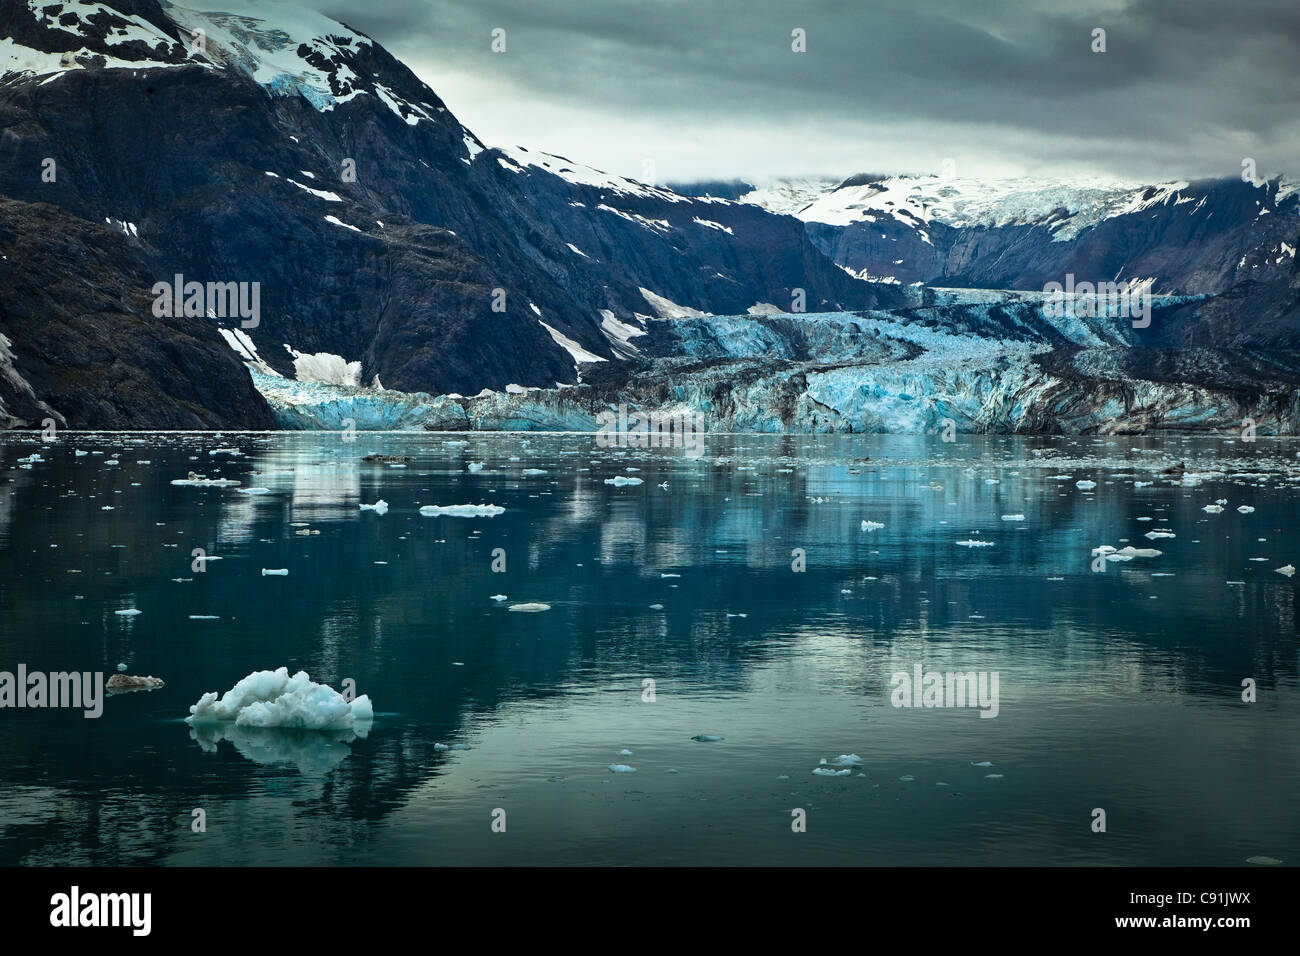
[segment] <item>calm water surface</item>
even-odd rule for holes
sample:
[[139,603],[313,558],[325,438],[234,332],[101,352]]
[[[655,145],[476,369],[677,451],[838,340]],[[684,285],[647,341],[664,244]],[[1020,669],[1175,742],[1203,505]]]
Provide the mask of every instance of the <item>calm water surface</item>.
[[[372,435],[232,434],[66,434],[53,444],[10,433],[0,440],[0,670],[103,670],[160,676],[165,688],[108,698],[97,721],[70,710],[0,710],[0,864],[1243,864],[1252,855],[1300,860],[1296,581],[1274,570],[1300,561],[1300,466],[1293,441],[1177,437],[1095,439],[707,436],[707,453],[599,448],[594,435]],[[350,677],[378,711],[367,737],[280,731],[197,735],[183,722],[190,704],[252,672],[281,665],[337,687]],[[891,675],[925,669],[999,672],[999,713],[891,707]],[[270,490],[263,496],[169,484],[191,470]],[[485,502],[506,508],[497,518],[421,517],[418,507]],[[1131,545],[1164,552],[1093,570],[1092,548]],[[1195,484],[1164,481],[1154,472],[1178,460],[1209,476]],[[862,758],[849,776],[823,777],[812,770],[844,753]],[[413,456],[405,469],[360,462],[370,451]],[[194,547],[224,559],[192,572]],[[1091,832],[1092,809],[1106,809],[1107,833]],[[792,809],[807,811],[807,833],[791,832]],[[546,602],[549,612],[509,612],[518,602]],[[191,832],[193,809],[206,811],[207,832]],[[392,510],[381,516],[357,507],[383,498]],[[1241,701],[1245,678],[1257,682],[1257,703]],[[616,475],[642,478],[640,486],[605,485]],[[506,571],[493,572],[493,549],[504,549]],[[792,571],[792,550],[803,549],[806,571]],[[506,833],[491,830],[496,809],[505,810]]]

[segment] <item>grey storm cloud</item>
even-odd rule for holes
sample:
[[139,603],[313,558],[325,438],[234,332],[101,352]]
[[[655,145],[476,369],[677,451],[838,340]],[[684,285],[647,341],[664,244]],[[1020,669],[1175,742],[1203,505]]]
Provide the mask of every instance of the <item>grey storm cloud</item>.
[[[657,160],[662,178],[799,175],[864,171],[933,171],[948,157],[972,170],[1040,174],[1077,171],[1143,178],[1236,175],[1245,157],[1256,159],[1261,173],[1300,171],[1300,5],[1293,0],[1087,0],[1069,4],[1053,0],[811,0],[802,3],[748,0],[387,0],[383,5],[324,0],[323,11],[378,39],[423,77],[466,124],[489,143],[531,145],[633,176],[647,157]],[[806,30],[806,53],[792,52],[792,29]],[[491,33],[505,30],[506,53],[491,52]],[[1093,52],[1093,30],[1105,29],[1106,52]]]

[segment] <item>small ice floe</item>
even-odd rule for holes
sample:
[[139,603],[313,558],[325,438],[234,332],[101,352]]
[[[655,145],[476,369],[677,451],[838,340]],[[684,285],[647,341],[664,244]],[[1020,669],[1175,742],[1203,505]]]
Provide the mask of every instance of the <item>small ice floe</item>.
[[551,606],[544,603],[532,602],[511,605],[508,610],[520,612],[540,612],[550,610]]
[[1224,499],[1215,499],[1215,503],[1222,506],[1226,506],[1228,503],[1228,499]]
[[648,609],[655,610],[663,610],[665,605],[659,604],[653,604],[649,606],[648,605]]
[[264,495],[270,493],[270,489],[263,487],[250,487],[248,488],[241,488],[237,489],[237,493],[248,495]]
[[1224,510],[1222,506],[1218,504],[1210,504],[1205,506],[1204,506],[1202,510],[1207,513],[1215,514],[1220,513]]
[[728,612],[727,615],[728,618],[740,618],[744,619],[748,617],[747,612]]
[[192,725],[232,723],[239,727],[289,728],[307,730],[350,730],[364,737],[373,718],[373,708],[369,697],[364,694],[349,702],[345,697],[328,686],[314,682],[304,670],[290,676],[285,666],[275,670],[253,672],[240,680],[223,695],[213,692],[204,693],[197,703],[191,706],[186,722]]
[[915,780],[914,776],[910,774],[905,774],[907,775],[900,776],[899,780],[903,782],[911,782]]
[[1176,534],[1170,531],[1160,530],[1156,529],[1146,533],[1144,536],[1149,540],[1153,540],[1165,538],[1175,538]]
[[17,462],[21,464],[28,464],[44,462],[44,459],[37,453],[33,453],[32,455],[18,458]]
[[616,754],[619,756],[632,756],[633,752],[626,748],[621,750]]
[[886,526],[882,523],[866,520],[862,520],[860,526],[861,530],[867,532],[881,529]]
[[1120,560],[1131,559],[1137,557],[1156,557],[1162,554],[1160,550],[1148,548],[1135,548],[1130,545],[1106,555],[1106,560]]
[[995,764],[989,761],[981,761],[979,762],[971,762],[970,766],[979,767],[991,767]]
[[89,455],[89,452],[84,451],[80,450],[74,450],[74,457],[81,457]]
[[1091,554],[1093,556],[1109,554],[1115,552],[1116,550],[1113,546],[1107,545],[1103,545],[1092,549]]
[[614,478],[604,479],[604,484],[619,487],[639,485],[643,483],[643,479],[633,477],[615,476]]
[[419,509],[420,514],[424,516],[484,517],[491,517],[504,513],[504,507],[484,504],[465,504],[463,505],[444,506],[426,505]]
[[992,478],[988,478],[984,480],[986,485],[992,485],[1001,483],[999,479]]
[[384,499],[380,499],[372,504],[359,503],[359,509],[362,511],[372,511],[379,515],[383,515],[387,513],[389,509],[388,503]]
[[862,766],[862,758],[855,754],[842,754],[829,761],[829,766],[845,767]]
[[478,462],[472,461],[467,464],[467,471],[472,474],[477,474],[483,471],[485,466],[483,462]]
[[120,461],[117,459],[108,459],[103,463],[107,466],[116,466],[120,464]]
[[468,751],[473,749],[470,745],[459,743],[451,745],[447,745],[439,742],[434,744],[435,751],[442,752],[455,750],[456,751]]
[[1077,488],[1084,490],[1089,490],[1097,487],[1097,483],[1095,481],[1087,480],[1080,480],[1075,483]]
[[675,578],[679,578],[682,576],[677,573],[667,573],[661,572],[660,579]]
[[970,539],[955,542],[959,546],[971,548],[984,547],[989,547],[994,546],[995,542],[991,541],[976,539]]
[[1136,488],[1146,487],[1151,486],[1154,482],[1137,480],[1133,482],[1133,486]]
[[119,616],[124,616],[131,617],[136,616],[142,613],[141,611],[135,608],[129,608],[125,609],[117,610],[114,613]]
[[1296,572],[1295,566],[1288,564],[1280,568],[1275,569],[1275,573],[1283,574],[1288,577],[1293,576]]
[[725,738],[718,735],[706,734],[697,734],[690,739],[699,742],[718,742],[724,740]]
[[497,602],[503,602],[507,600],[507,595],[501,594],[493,595],[490,598],[490,599]]
[[108,511],[115,510],[114,506],[102,506],[100,510],[103,511]]
[[287,576],[289,573],[288,569],[271,569],[263,568],[261,571],[262,576]]
[[239,449],[231,447],[233,448],[219,448],[209,451],[209,456],[225,455],[236,456],[240,454]]
[[813,775],[833,777],[847,776],[852,774],[852,770],[848,768],[840,770],[835,770],[820,766],[812,770]]
[[219,620],[220,616],[210,615],[189,615],[187,619],[194,620]]
[[105,684],[105,689],[111,693],[120,693],[141,690],[152,690],[163,686],[164,682],[158,678],[150,676],[141,677],[122,673],[118,673],[110,676]]
[[544,475],[548,473],[546,469],[528,468],[524,468],[521,473],[524,476],[531,476]]
[[669,483],[666,481],[656,486],[666,491],[669,487]]
[[220,487],[236,486],[240,484],[238,480],[218,478],[210,479],[191,471],[185,479],[173,479],[170,483],[175,486]]
[[320,535],[320,531],[316,529],[304,528],[294,531],[295,536],[305,536]]
[[1002,779],[1004,775],[996,773],[985,774],[985,779]]
[[1241,505],[1236,509],[1239,513],[1244,514],[1249,514],[1255,512],[1255,507],[1246,505]]
[[116,664],[116,670],[119,672],[125,672],[127,669],[127,664],[123,662]]
[[630,766],[625,764],[611,764],[608,769],[614,773],[629,773],[636,772],[636,768]]
[[1279,859],[1268,856],[1260,855],[1247,858],[1246,862],[1254,865],[1271,866],[1280,865],[1283,861]]
[[1015,522],[1021,522],[1025,520],[1025,515],[1018,513],[1016,514],[1009,514],[1000,516],[1002,521]]

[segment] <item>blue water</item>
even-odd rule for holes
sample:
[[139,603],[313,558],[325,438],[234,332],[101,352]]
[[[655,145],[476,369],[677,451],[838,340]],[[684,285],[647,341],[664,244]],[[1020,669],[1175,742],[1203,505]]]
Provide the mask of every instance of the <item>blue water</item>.
[[[164,678],[164,688],[110,697],[99,720],[69,709],[0,710],[0,864],[1241,864],[1253,856],[1300,860],[1296,582],[1274,570],[1300,561],[1297,443],[1206,438],[924,438],[873,436],[707,436],[705,453],[601,448],[592,435],[287,434],[65,435],[52,444],[10,433],[0,444],[0,670],[116,670]],[[183,722],[190,704],[252,672],[282,666],[370,695],[378,715],[366,737],[275,730],[204,740]],[[926,670],[999,673],[999,710],[891,707],[891,676],[921,663]],[[191,470],[270,489],[265,496],[169,484]],[[499,517],[421,517],[419,506],[474,503],[504,506]],[[1098,545],[1159,548],[1161,555],[1094,565]],[[1153,473],[1179,460],[1212,477],[1177,485]],[[812,770],[844,753],[862,758],[847,776],[819,777]],[[405,469],[360,462],[370,451],[413,456]],[[223,559],[191,571],[194,547]],[[537,614],[507,610],[522,601],[551,605]],[[1092,832],[1094,808],[1106,810],[1106,833]],[[644,480],[626,488],[603,483],[618,474]],[[1242,680],[1255,681],[1257,701],[1242,702]],[[792,832],[792,810],[806,812],[806,832]],[[192,831],[193,810],[205,811],[206,832]],[[504,549],[506,571],[493,572],[493,549]],[[382,497],[386,516],[358,510]]]

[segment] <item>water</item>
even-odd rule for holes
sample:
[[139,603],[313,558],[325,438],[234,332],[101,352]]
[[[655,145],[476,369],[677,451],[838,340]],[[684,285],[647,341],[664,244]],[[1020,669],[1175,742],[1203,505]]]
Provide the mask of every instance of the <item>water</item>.
[[[164,689],[110,697],[99,720],[68,709],[0,710],[0,863],[7,864],[1242,864],[1251,855],[1300,860],[1296,581],[1273,571],[1300,558],[1294,442],[1193,437],[1089,439],[707,436],[707,455],[599,448],[593,435],[362,435],[352,444],[333,434],[67,435],[49,446],[11,433],[0,446],[0,670],[127,670],[164,678]],[[378,714],[368,737],[271,731],[202,747],[182,720],[203,691],[225,690],[250,671],[284,666],[371,696]],[[999,712],[891,707],[891,676],[925,669],[999,672]],[[1132,483],[1175,461],[1225,474],[1192,487]],[[169,484],[192,470],[270,489],[262,496]],[[418,506],[487,502],[508,509],[494,518],[421,517]],[[1163,555],[1091,568],[1095,546],[1158,547]],[[863,758],[848,777],[816,777],[811,770],[842,753]],[[406,469],[360,462],[369,451],[414,456]],[[224,559],[191,571],[194,547]],[[532,615],[506,609],[533,600],[552,608]],[[385,516],[357,509],[381,497],[392,507]],[[1106,810],[1106,833],[1091,832],[1094,807]],[[1257,682],[1257,703],[1241,701],[1244,678]],[[615,474],[643,478],[640,486],[604,485]],[[793,809],[806,811],[807,832],[791,832]],[[22,469],[15,461],[36,451],[49,460]],[[988,549],[956,546],[972,536],[997,542]],[[792,571],[792,549],[804,549],[806,572]],[[1147,541],[1151,528],[1171,528],[1178,537]],[[1219,497],[1230,502],[1221,515],[1200,510]],[[206,833],[191,830],[196,808],[206,813]],[[491,571],[499,547],[507,571]]]

